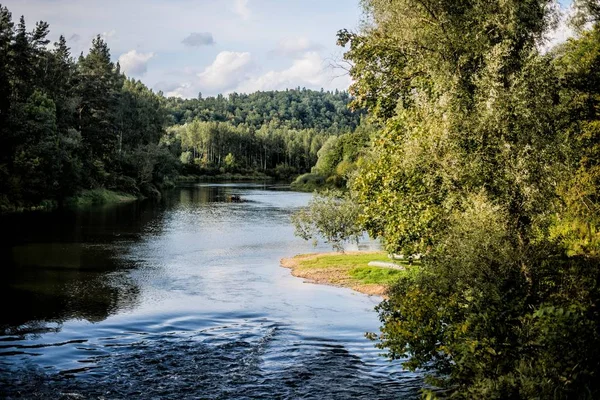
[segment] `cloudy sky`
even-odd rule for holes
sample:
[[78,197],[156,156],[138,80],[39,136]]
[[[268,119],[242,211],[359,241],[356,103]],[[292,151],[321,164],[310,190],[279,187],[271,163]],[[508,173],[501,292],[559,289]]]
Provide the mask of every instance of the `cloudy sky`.
[[[361,15],[358,0],[4,0],[0,0],[13,14],[13,19],[18,21],[18,16],[25,15],[28,26],[33,27],[35,21],[42,20],[49,22],[53,42],[61,34],[66,37],[74,55],[87,51],[94,36],[100,33],[108,43],[114,60],[118,60],[127,75],[140,79],[151,88],[169,95],[195,98],[200,91],[205,96],[235,91],[244,92],[302,87],[317,89],[346,89],[351,81],[342,71],[331,67],[341,56],[341,50],[335,46],[336,32],[341,28],[356,29],[359,24]],[[563,25],[555,36],[554,42],[562,40],[571,33]],[[571,0],[561,0],[564,8]]]

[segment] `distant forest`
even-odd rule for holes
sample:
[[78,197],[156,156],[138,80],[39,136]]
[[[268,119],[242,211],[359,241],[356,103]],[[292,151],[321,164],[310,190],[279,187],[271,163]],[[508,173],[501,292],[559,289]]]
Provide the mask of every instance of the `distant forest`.
[[234,125],[245,124],[256,129],[268,123],[281,124],[293,129],[314,129],[336,133],[343,131],[351,131],[355,129],[359,122],[360,113],[353,112],[348,107],[348,103],[352,100],[347,92],[334,91],[336,92],[315,91],[301,88],[291,90],[260,92],[249,94],[243,94],[233,93],[226,97],[222,95],[214,97],[202,98],[201,93],[198,99],[185,100],[177,98],[168,98],[167,104],[172,124],[179,124],[189,123],[196,119],[203,121],[215,121],[228,122]]
[[155,93],[139,81],[127,78],[117,63],[113,63],[107,43],[98,35],[87,54],[74,58],[63,35],[51,47],[49,37],[49,24],[41,21],[28,31],[24,17],[15,23],[9,10],[0,5],[0,147],[0,210],[7,211],[22,208],[60,205],[83,190],[106,189],[137,195],[156,196],[164,188],[173,185],[179,175],[198,175],[228,172],[247,174],[258,171],[283,177],[307,171],[317,161],[317,153],[328,137],[351,132],[359,125],[362,113],[348,110],[350,96],[345,92],[328,92],[303,89],[212,97],[187,100],[164,97],[162,93]]

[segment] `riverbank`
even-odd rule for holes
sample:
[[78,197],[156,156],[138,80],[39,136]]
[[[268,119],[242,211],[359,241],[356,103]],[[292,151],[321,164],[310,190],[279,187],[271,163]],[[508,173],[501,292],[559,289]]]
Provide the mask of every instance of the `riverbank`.
[[66,203],[68,206],[81,208],[90,206],[108,204],[128,202],[134,201],[139,198],[135,196],[127,193],[117,192],[102,188],[102,189],[83,190],[71,198],[67,199]]
[[323,284],[349,288],[365,294],[372,295],[385,296],[388,287],[404,275],[411,274],[419,264],[409,266],[407,262],[395,262],[402,265],[407,269],[403,270],[380,267],[368,266],[369,262],[376,261],[390,262],[385,252],[369,252],[360,251],[356,252],[336,253],[338,252],[303,254],[281,260],[281,266],[290,269],[293,276],[303,278],[312,283]]
[[[102,188],[81,191],[65,200],[63,205],[67,207],[82,208],[99,205],[128,202],[134,201],[141,198],[131,194],[113,191]],[[55,200],[42,200],[39,204],[33,205],[26,205],[12,204],[8,202],[0,203],[0,215],[5,214],[19,213],[37,211],[51,211],[59,208],[59,203]]]
[[251,174],[227,173],[212,175],[180,175],[177,179],[178,183],[211,182],[228,181],[262,181],[273,180],[274,178],[270,176],[263,173],[258,172]]

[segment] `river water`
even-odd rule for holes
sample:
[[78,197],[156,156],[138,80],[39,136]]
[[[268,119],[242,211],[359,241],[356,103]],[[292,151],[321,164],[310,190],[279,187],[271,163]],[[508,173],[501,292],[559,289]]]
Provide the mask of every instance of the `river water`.
[[[381,300],[345,289],[305,283],[279,266],[279,259],[301,253],[330,250],[295,238],[289,215],[307,203],[311,195],[288,191],[281,187],[259,184],[199,184],[179,188],[167,194],[161,203],[141,202],[101,207],[84,211],[67,211],[1,217],[4,240],[0,249],[2,310],[0,317],[0,398],[105,399],[138,398],[148,399],[181,398],[232,399],[252,398],[393,399],[418,397],[421,379],[382,358],[363,333],[378,330],[379,322],[373,307]],[[247,201],[242,203],[226,202],[229,195],[236,193]]]

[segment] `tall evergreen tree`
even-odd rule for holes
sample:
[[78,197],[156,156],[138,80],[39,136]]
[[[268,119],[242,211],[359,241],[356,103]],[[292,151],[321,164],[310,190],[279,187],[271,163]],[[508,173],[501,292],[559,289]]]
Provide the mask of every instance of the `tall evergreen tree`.
[[116,116],[123,79],[117,68],[110,58],[110,53],[106,43],[99,35],[93,40],[91,49],[85,57],[81,56],[77,65],[77,82],[75,88],[79,100],[77,112],[78,129],[82,136],[86,163],[91,172],[89,186],[107,184],[111,176],[112,161],[117,154],[118,144],[118,137]]

